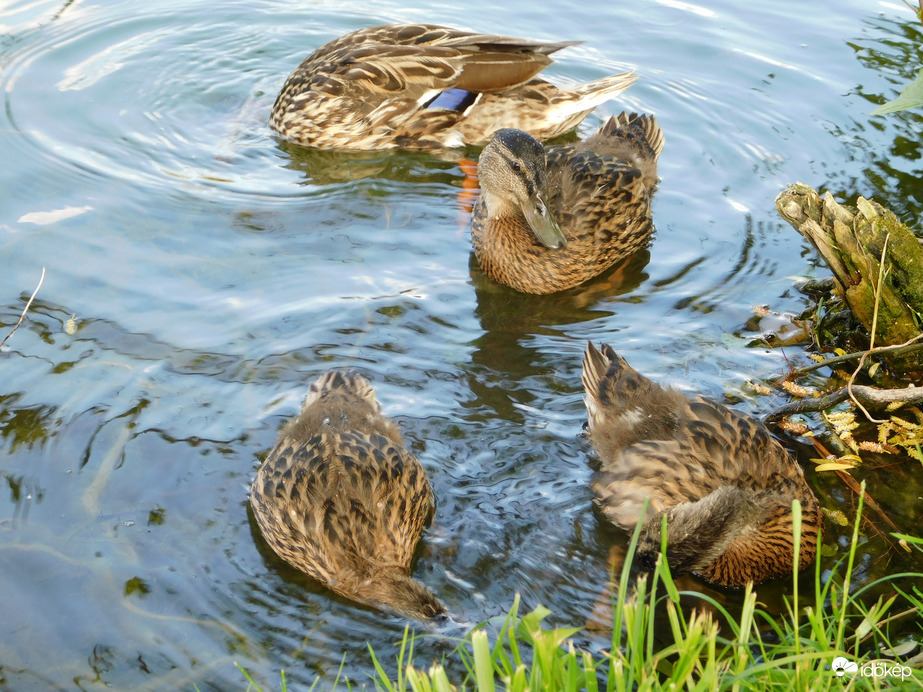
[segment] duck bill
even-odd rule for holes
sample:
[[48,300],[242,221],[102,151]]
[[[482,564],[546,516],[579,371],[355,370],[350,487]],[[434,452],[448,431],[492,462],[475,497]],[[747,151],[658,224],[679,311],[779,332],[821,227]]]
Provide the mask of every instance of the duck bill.
[[530,227],[538,241],[547,248],[554,249],[562,248],[567,245],[567,241],[557,222],[544,202],[541,195],[535,193],[522,207],[523,213]]

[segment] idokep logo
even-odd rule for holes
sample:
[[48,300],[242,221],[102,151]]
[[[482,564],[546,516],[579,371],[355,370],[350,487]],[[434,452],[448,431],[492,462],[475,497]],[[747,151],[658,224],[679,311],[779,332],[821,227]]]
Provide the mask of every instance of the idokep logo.
[[832,670],[837,676],[842,677],[846,674],[855,674],[858,670],[858,664],[844,657],[836,657],[832,663]]
[[911,676],[912,672],[909,666],[898,665],[891,661],[875,660],[861,665],[844,657],[838,657],[833,660],[831,667],[832,671],[839,677],[860,675],[864,677],[872,677],[876,678],[889,677],[900,678],[902,681]]

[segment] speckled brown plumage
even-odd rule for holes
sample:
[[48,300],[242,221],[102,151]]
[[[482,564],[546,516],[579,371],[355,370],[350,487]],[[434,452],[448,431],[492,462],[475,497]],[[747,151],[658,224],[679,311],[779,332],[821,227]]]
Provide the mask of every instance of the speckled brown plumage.
[[443,606],[427,588],[410,577],[410,565],[418,539],[434,509],[434,497],[423,466],[404,448],[397,426],[382,415],[370,383],[355,371],[330,371],[312,383],[300,414],[285,425],[277,442],[259,470],[251,487],[250,500],[257,522],[267,543],[281,558],[347,598],[424,620],[444,612]]
[[801,568],[814,563],[821,517],[818,501],[793,458],[759,421],[701,397],[690,399],[671,389],[663,388],[638,373],[607,344],[598,349],[589,344],[584,357],[582,378],[586,394],[590,436],[602,464],[593,484],[599,508],[615,524],[631,531],[641,517],[645,499],[651,498],[637,555],[645,566],[652,567],[660,550],[662,516],[668,517],[668,563],[676,572],[693,572],[716,585],[735,586],[793,573],[792,499],[801,502],[803,518],[799,562]]
[[272,109],[270,124],[275,131],[294,142],[313,147],[361,149],[453,147],[484,143],[497,128],[517,126],[544,140],[571,130],[596,106],[627,88],[636,78],[627,72],[562,90],[534,76],[552,62],[549,54],[578,42],[547,42],[473,33],[427,24],[398,24],[365,28],[327,43],[310,54],[288,77]]
[[[539,143],[518,130],[499,130],[482,153],[477,167],[481,193],[472,213],[472,243],[482,270],[493,279],[526,293],[545,294],[567,289],[591,279],[648,243],[653,229],[650,204],[657,177],[656,161],[664,145],[663,135],[654,117],[623,113],[610,119],[598,132],[584,142],[542,149]],[[555,220],[559,230],[551,228]]]

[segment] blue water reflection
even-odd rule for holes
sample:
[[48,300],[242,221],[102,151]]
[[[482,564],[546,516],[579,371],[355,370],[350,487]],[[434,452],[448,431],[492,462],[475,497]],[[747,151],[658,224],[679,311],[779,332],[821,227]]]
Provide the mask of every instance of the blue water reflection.
[[[919,115],[869,119],[872,104],[894,96],[906,77],[899,59],[888,65],[880,53],[919,51],[920,35],[900,7],[786,2],[756,7],[659,1],[578,8],[569,3],[414,6],[398,3],[213,3],[179,0],[153,5],[103,0],[95,3],[20,3],[0,12],[0,146],[6,163],[0,170],[0,339],[13,327],[44,265],[48,276],[27,320],[0,354],[0,610],[7,625],[0,639],[0,679],[11,688],[242,689],[237,661],[270,689],[284,667],[291,685],[334,680],[340,665],[360,684],[371,671],[365,640],[387,661],[405,623],[338,598],[275,559],[253,530],[245,500],[251,474],[317,373],[346,365],[365,371],[431,478],[439,504],[414,570],[463,621],[474,622],[504,614],[517,590],[528,608],[543,603],[565,624],[582,624],[603,592],[609,547],[620,540],[592,511],[590,448],[579,432],[585,418],[578,374],[586,340],[613,342],[643,373],[718,398],[729,392],[746,411],[761,412],[778,401],[752,398],[743,382],[782,372],[801,349],[749,348],[754,304],[797,314],[808,302],[792,288],[793,276],[822,274],[813,251],[776,215],[772,200],[787,183],[800,180],[844,194],[875,195],[910,219],[920,217]],[[316,45],[355,28],[390,21],[428,21],[549,39],[584,39],[547,70],[552,80],[584,81],[631,68],[641,76],[620,102],[606,103],[578,129],[582,137],[623,108],[655,113],[667,136],[654,212],[657,234],[651,247],[589,285],[550,297],[521,296],[486,279],[471,259],[463,160],[454,155],[310,152],[277,140],[265,120],[286,74]],[[919,521],[920,480],[896,475],[874,481],[894,517]],[[837,481],[807,470],[825,506],[852,514],[852,497]],[[872,577],[881,543],[870,542],[862,556]],[[440,656],[444,642],[421,644],[422,660]],[[759,595],[776,604],[786,585],[769,585]],[[905,566],[898,554],[886,568]]]

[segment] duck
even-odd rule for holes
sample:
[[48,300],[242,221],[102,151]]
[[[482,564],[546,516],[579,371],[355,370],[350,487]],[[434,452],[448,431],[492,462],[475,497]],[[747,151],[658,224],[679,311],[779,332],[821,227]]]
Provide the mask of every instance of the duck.
[[674,389],[662,387],[636,371],[610,345],[589,343],[584,354],[582,375],[588,419],[588,434],[600,461],[593,483],[597,506],[610,522],[629,531],[644,522],[636,554],[642,566],[651,570],[661,553],[661,522],[666,516],[667,532],[666,559],[673,574],[692,573],[713,584],[732,588],[794,573],[793,500],[801,502],[802,519],[798,564],[801,569],[815,562],[821,519],[820,506],[799,465],[760,421],[700,396],[689,398]]
[[504,128],[496,131],[478,159],[477,171],[480,194],[472,210],[471,233],[473,248],[481,269],[490,278],[523,293],[548,294],[566,290],[590,280],[623,259],[645,247],[653,233],[651,199],[657,183],[657,161],[664,145],[664,136],[654,116],[623,112],[605,122],[593,136],[581,142],[544,148],[539,141],[521,129]]
[[485,144],[495,130],[505,127],[521,127],[544,141],[572,130],[598,105],[626,90],[636,78],[630,71],[562,89],[535,76],[552,62],[550,54],[580,41],[543,41],[477,33],[431,24],[391,24],[360,29],[322,45],[300,63],[285,82],[271,110],[270,127],[281,136],[297,144],[317,148],[372,150],[395,148],[420,149],[451,148]]
[[435,500],[427,475],[419,461],[404,446],[397,424],[382,415],[370,381],[354,370],[331,370],[312,382],[299,414],[283,426],[278,439],[256,474],[248,495],[254,516],[267,545],[283,560],[348,599],[388,612],[427,621],[445,617],[445,607],[427,587],[410,576],[411,563],[419,537],[434,512]]

